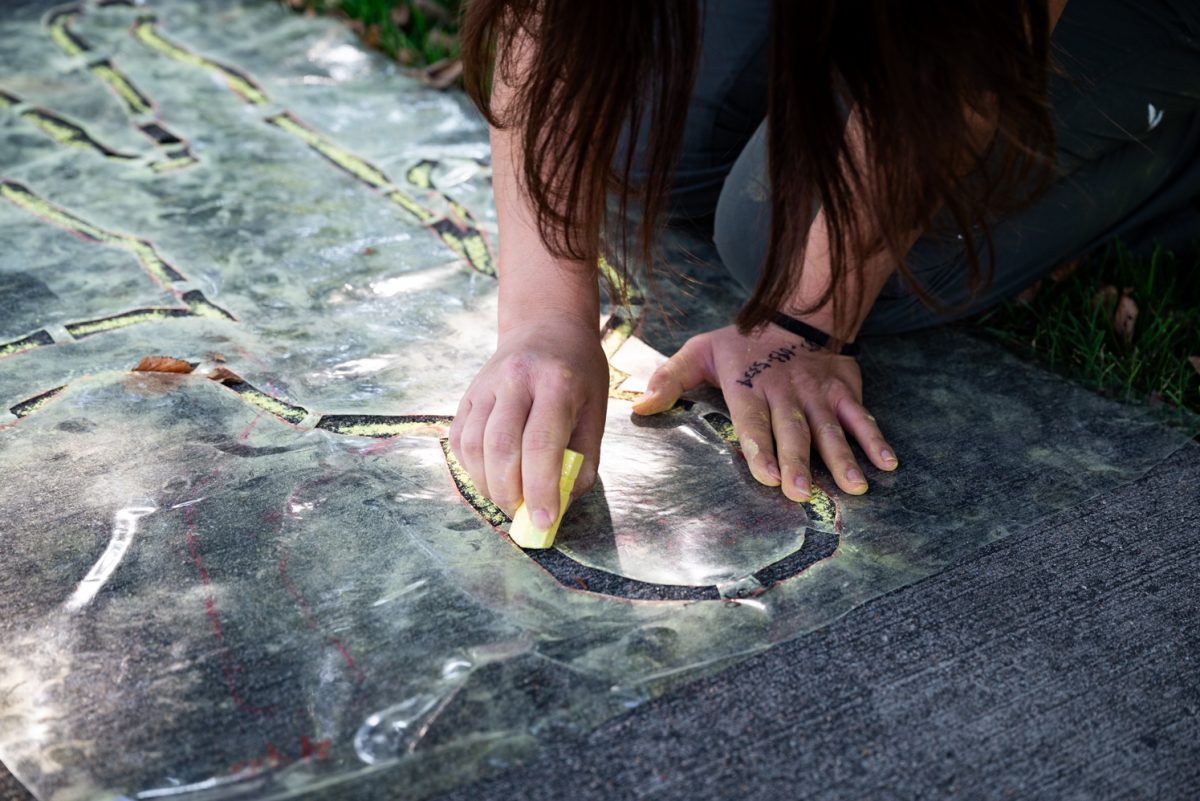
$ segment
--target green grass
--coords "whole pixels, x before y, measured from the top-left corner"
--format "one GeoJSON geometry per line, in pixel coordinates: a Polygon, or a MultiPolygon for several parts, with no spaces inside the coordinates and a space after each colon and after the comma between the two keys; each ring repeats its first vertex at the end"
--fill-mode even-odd
{"type": "Polygon", "coordinates": [[[405,66],[420,67],[459,56],[457,32],[459,0],[285,0],[294,10],[342,16],[369,46],[376,48],[405,66]]]}
{"type": "Polygon", "coordinates": [[[1009,301],[974,321],[972,325],[1055,371],[1119,400],[1200,413],[1200,373],[1189,357],[1200,357],[1200,258],[1183,264],[1169,254],[1157,252],[1150,258],[1136,258],[1118,244],[1090,258],[1063,280],[1046,279],[1030,301],[1009,301]],[[1114,319],[1121,296],[1128,296],[1137,308],[1136,322],[1128,339],[1114,319]]]}

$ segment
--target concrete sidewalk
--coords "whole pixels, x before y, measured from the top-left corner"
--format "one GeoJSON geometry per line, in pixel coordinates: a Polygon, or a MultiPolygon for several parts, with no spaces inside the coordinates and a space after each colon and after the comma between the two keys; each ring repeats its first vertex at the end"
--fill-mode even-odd
{"type": "Polygon", "coordinates": [[[445,796],[446,801],[493,799],[788,799],[932,798],[1193,799],[1200,794],[1200,447],[1193,444],[1133,484],[1039,522],[933,577],[863,605],[835,623],[608,723],[581,741],[550,748],[527,765],[445,796]]]}

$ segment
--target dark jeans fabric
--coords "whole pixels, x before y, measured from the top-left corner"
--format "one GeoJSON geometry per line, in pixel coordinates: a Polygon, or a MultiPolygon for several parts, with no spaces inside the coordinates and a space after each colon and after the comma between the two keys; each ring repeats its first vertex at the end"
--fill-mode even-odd
{"type": "MultiPolygon", "coordinates": [[[[1135,249],[1161,242],[1165,247],[1187,248],[1200,236],[1200,29],[1200,3],[1195,0],[1071,0],[1052,37],[1059,73],[1053,77],[1050,94],[1058,136],[1057,181],[1031,207],[991,228],[996,254],[993,283],[973,299],[968,293],[965,252],[957,237],[931,234],[919,239],[907,261],[922,285],[950,310],[931,310],[894,277],[883,290],[861,332],[867,335],[915,330],[979,312],[1015,294],[1058,265],[1118,236],[1135,249]]],[[[707,0],[703,50],[670,208],[675,218],[696,221],[712,217],[715,243],[725,265],[748,291],[755,285],[766,250],[769,210],[765,147],[768,9],[767,0],[707,0]]]]}

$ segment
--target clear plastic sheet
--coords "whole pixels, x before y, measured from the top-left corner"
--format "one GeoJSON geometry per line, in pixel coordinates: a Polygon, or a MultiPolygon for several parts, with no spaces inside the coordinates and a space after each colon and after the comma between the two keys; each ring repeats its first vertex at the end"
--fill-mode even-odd
{"type": "MultiPolygon", "coordinates": [[[[615,377],[599,488],[569,511],[555,550],[526,554],[504,537],[502,516],[474,495],[444,447],[448,413],[493,346],[495,290],[487,241],[492,235],[485,129],[459,97],[427,91],[368,54],[337,24],[294,16],[273,3],[164,2],[146,6],[17,4],[1,24],[0,199],[0,428],[0,758],[39,799],[309,797],[418,798],[514,763],[542,743],[577,734],[674,686],[828,623],[858,605],[938,571],[1026,524],[1140,475],[1185,439],[1142,415],[1068,386],[976,341],[942,333],[873,344],[863,359],[869,398],[904,464],[858,499],[831,492],[801,507],[751,480],[717,397],[703,392],[654,420],[631,415],[628,400],[662,356],[630,334],[634,311],[620,308],[604,329],[615,377]],[[197,365],[191,374],[130,371],[146,355],[167,355],[197,365]]],[[[697,319],[730,300],[694,291],[670,296],[697,319]]]]}

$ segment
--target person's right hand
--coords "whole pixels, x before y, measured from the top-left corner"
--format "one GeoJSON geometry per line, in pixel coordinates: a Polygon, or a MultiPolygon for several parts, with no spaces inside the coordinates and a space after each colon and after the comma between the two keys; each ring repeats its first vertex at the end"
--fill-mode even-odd
{"type": "Polygon", "coordinates": [[[583,454],[586,459],[571,497],[583,495],[595,482],[607,406],[609,367],[601,347],[598,326],[568,315],[540,315],[539,319],[504,331],[497,350],[477,375],[461,401],[450,430],[450,446],[478,489],[511,517],[523,499],[535,526],[544,530],[558,517],[559,483],[564,450],[568,447],[583,454]]]}

